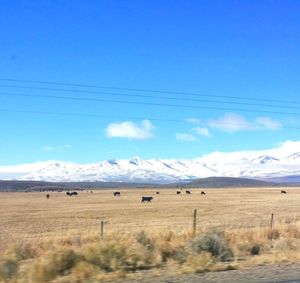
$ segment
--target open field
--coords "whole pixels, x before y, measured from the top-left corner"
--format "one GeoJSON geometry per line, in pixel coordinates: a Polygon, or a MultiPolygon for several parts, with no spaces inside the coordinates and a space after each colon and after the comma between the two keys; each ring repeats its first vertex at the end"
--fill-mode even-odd
{"type": "MultiPolygon", "coordinates": [[[[131,277],[134,271],[144,269],[163,270],[173,272],[191,272],[205,270],[216,270],[224,268],[234,268],[262,263],[287,261],[297,262],[300,257],[298,248],[300,236],[300,190],[290,187],[287,194],[280,194],[281,188],[260,188],[258,189],[206,189],[206,195],[200,195],[201,189],[193,189],[191,195],[184,194],[176,195],[176,189],[167,189],[121,190],[121,197],[114,197],[112,190],[93,191],[95,193],[79,192],[79,196],[69,197],[63,192],[50,193],[50,198],[46,200],[46,193],[0,193],[0,256],[17,263],[13,273],[6,274],[2,269],[3,282],[70,282],[71,277],[77,282],[96,282],[110,279],[115,280],[124,276],[131,277]],[[71,267],[51,275],[34,261],[51,258],[50,252],[56,252],[78,250],[79,255],[88,253],[82,249],[91,245],[101,245],[100,250],[106,245],[113,245],[114,254],[116,248],[123,245],[122,251],[128,256],[129,252],[123,248],[134,247],[136,254],[132,258],[137,258],[134,267],[127,262],[124,266],[111,268],[102,268],[103,273],[100,277],[94,274],[101,272],[87,259],[89,266],[78,268],[78,258],[73,263],[79,271],[75,272],[71,267]],[[197,254],[187,252],[187,245],[193,241],[192,228],[194,208],[198,210],[197,221],[197,235],[203,235],[214,228],[225,231],[223,237],[218,231],[217,235],[233,252],[228,260],[215,260],[206,248],[197,254]],[[141,203],[141,195],[152,195],[155,199],[150,203],[141,203]],[[255,244],[260,247],[259,255],[251,256],[250,250],[255,244]],[[100,220],[106,221],[104,228],[104,240],[100,239],[100,220]],[[173,255],[179,249],[185,252],[184,259],[178,259],[173,255]],[[275,213],[273,230],[269,230],[271,213],[275,213]],[[18,250],[28,254],[20,258],[18,250]],[[20,275],[20,269],[29,270],[20,275]],[[22,250],[27,244],[26,253],[22,250]],[[171,251],[165,252],[167,246],[171,251]],[[159,196],[154,193],[160,191],[159,196]]],[[[110,263],[122,257],[119,253],[110,263]]],[[[92,250],[99,247],[91,246],[92,250]]],[[[131,257],[134,251],[130,251],[131,257]]]]}
{"type": "Polygon", "coordinates": [[[154,193],[158,190],[121,190],[121,197],[113,197],[113,191],[96,191],[92,194],[80,191],[77,197],[69,197],[63,192],[50,193],[50,199],[46,199],[46,193],[0,193],[0,218],[2,228],[0,232],[1,237],[31,238],[49,236],[62,236],[69,233],[100,232],[100,220],[109,221],[104,230],[126,232],[144,229],[149,230],[170,230],[178,232],[192,228],[192,217],[194,208],[198,210],[198,227],[217,226],[223,226],[227,228],[256,227],[269,225],[271,212],[275,213],[275,221],[283,221],[287,218],[300,217],[300,190],[292,188],[288,190],[288,194],[284,195],[280,194],[280,188],[266,189],[258,189],[214,189],[206,190],[206,195],[200,195],[200,190],[193,189],[191,195],[176,195],[176,189],[168,189],[160,190],[159,196],[154,193]],[[141,202],[141,195],[153,195],[154,199],[151,204],[141,202]]]}

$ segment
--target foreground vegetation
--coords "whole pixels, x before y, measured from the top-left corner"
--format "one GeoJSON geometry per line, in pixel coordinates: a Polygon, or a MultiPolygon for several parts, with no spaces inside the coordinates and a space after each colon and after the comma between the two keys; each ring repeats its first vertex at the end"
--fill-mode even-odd
{"type": "Polygon", "coordinates": [[[0,277],[3,282],[30,282],[34,283],[49,282],[65,283],[72,282],[89,282],[116,281],[131,278],[138,271],[147,270],[149,276],[162,272],[172,274],[200,272],[222,270],[227,270],[264,263],[297,262],[300,258],[299,248],[300,232],[298,222],[293,224],[283,225],[275,229],[248,229],[227,231],[213,230],[203,231],[194,237],[188,233],[177,235],[171,232],[162,234],[148,234],[142,231],[133,235],[111,235],[102,240],[96,235],[87,235],[83,237],[65,238],[58,242],[49,241],[43,242],[27,242],[17,245],[13,245],[5,250],[0,261],[0,277]]]}
{"type": "MultiPolygon", "coordinates": [[[[114,222],[106,224],[114,227],[104,232],[104,239],[100,237],[99,225],[94,229],[89,229],[88,215],[83,219],[88,223],[84,226],[78,225],[79,220],[73,223],[78,229],[71,227],[63,233],[54,232],[57,226],[50,226],[52,217],[57,211],[51,210],[69,200],[60,194],[55,202],[48,202],[38,194],[26,196],[30,206],[21,205],[25,194],[4,195],[5,203],[14,204],[9,213],[3,209],[0,215],[3,226],[11,229],[0,230],[0,282],[11,283],[35,283],[50,282],[57,283],[82,282],[121,281],[164,274],[177,274],[236,269],[260,264],[290,262],[300,262],[300,220],[292,200],[300,198],[296,189],[291,197],[282,196],[275,191],[259,192],[257,190],[240,192],[244,202],[238,206],[238,198],[220,190],[211,192],[212,198],[196,199],[201,205],[197,205],[199,214],[197,233],[193,235],[191,229],[192,220],[190,216],[186,220],[186,228],[176,227],[177,218],[165,209],[164,196],[155,197],[157,204],[142,205],[134,201],[139,192],[133,192],[127,199],[128,206],[123,206],[122,199],[116,200],[111,197],[111,192],[96,193],[92,196],[88,194],[66,203],[68,214],[93,215],[90,211],[86,214],[85,208],[94,206],[95,200],[106,199],[106,205],[103,210],[114,222]],[[262,215],[259,221],[254,221],[253,215],[259,211],[248,211],[248,223],[238,223],[236,217],[245,217],[241,214],[247,207],[247,203],[252,205],[256,199],[257,208],[263,209],[270,204],[276,212],[272,229],[270,225],[270,215],[262,215]],[[220,223],[200,220],[205,218],[205,209],[210,204],[213,212],[220,194],[226,205],[232,203],[231,213],[224,208],[225,219],[221,218],[220,223]],[[149,210],[156,216],[160,213],[161,219],[156,219],[156,225],[134,226],[140,219],[150,219],[149,210]],[[166,218],[175,229],[168,229],[160,225],[166,218]],[[280,207],[288,209],[289,205],[293,206],[279,218],[278,213],[280,207]],[[126,214],[129,222],[121,226],[122,212],[126,214]],[[17,228],[21,219],[26,222],[22,231],[17,228]],[[139,212],[133,220],[130,212],[132,208],[135,213],[139,212]],[[29,222],[37,215],[41,222],[29,222]],[[267,195],[269,201],[264,204],[260,201],[267,195]],[[232,225],[222,225],[223,220],[228,220],[232,225]],[[26,208],[31,217],[25,214],[26,208]],[[15,218],[9,218],[11,213],[15,218]]],[[[195,197],[185,196],[174,196],[167,190],[165,200],[170,202],[168,208],[179,209],[181,218],[185,207],[195,207],[195,197]],[[174,206],[170,200],[177,204],[182,204],[178,208],[174,206]]],[[[65,221],[66,227],[70,221],[62,209],[56,222],[65,221]]],[[[212,212],[207,210],[206,216],[212,212]]]]}

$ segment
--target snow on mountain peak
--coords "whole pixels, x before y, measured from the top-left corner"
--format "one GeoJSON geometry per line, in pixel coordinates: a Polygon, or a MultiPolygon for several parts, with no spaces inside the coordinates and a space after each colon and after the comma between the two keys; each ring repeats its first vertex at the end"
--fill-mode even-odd
{"type": "Polygon", "coordinates": [[[300,152],[297,152],[287,157],[288,160],[295,160],[300,159],[300,152]]]}
{"type": "Polygon", "coordinates": [[[278,161],[280,160],[276,158],[271,156],[265,155],[261,155],[263,156],[260,156],[256,158],[254,158],[251,162],[259,164],[266,164],[278,161]]]}
{"type": "Polygon", "coordinates": [[[277,148],[266,150],[255,151],[225,152],[215,152],[193,160],[157,159],[152,159],[146,160],[139,157],[134,157],[127,160],[119,160],[113,159],[91,164],[78,164],[70,162],[58,161],[48,161],[12,166],[0,166],[0,179],[38,180],[45,181],[106,181],[139,182],[162,182],[166,183],[182,180],[215,176],[238,177],[263,178],[278,176],[282,177],[299,175],[300,169],[300,142],[292,142],[288,141],[277,148]]]}
{"type": "Polygon", "coordinates": [[[138,165],[142,165],[144,162],[145,161],[138,157],[134,157],[130,159],[129,162],[130,164],[138,166],[138,165]]]}

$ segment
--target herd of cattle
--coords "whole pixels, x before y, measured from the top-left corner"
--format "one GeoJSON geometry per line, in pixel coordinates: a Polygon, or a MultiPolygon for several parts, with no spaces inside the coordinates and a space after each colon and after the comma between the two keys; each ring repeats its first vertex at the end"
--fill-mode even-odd
{"type": "MultiPolygon", "coordinates": [[[[151,196],[142,196],[141,201],[142,203],[146,202],[151,203],[151,202],[153,199],[153,197],[151,196]]],[[[71,191],[67,191],[66,194],[68,196],[78,196],[78,192],[74,191],[70,192],[71,191]]],[[[114,197],[119,197],[121,196],[121,192],[120,191],[117,191],[113,192],[113,194],[114,197]]],[[[176,194],[179,195],[182,193],[182,190],[178,191],[176,191],[176,194]]],[[[281,190],[281,194],[286,194],[288,193],[284,190],[281,190]]],[[[187,190],[184,192],[187,194],[191,194],[191,191],[187,190]]],[[[200,195],[204,195],[207,194],[203,191],[201,191],[200,195]]],[[[50,198],[50,194],[47,194],[46,197],[48,199],[50,198]]],[[[158,191],[156,191],[157,196],[159,194],[161,193],[158,191]]],[[[90,193],[93,193],[93,191],[90,191],[90,193]]],[[[87,192],[89,192],[88,190],[87,192]]]]}
{"type": "MultiPolygon", "coordinates": [[[[148,203],[152,201],[153,199],[153,197],[151,196],[142,196],[141,202],[148,202],[148,203]]],[[[71,191],[67,191],[66,194],[68,196],[78,196],[78,192],[74,191],[70,192],[71,191]]],[[[116,191],[112,193],[114,197],[120,197],[122,192],[116,191]]],[[[177,196],[178,195],[182,193],[182,188],[181,191],[176,191],[177,196]]],[[[191,191],[187,190],[184,192],[187,194],[191,194],[191,191]]],[[[204,195],[207,194],[203,191],[201,191],[201,195],[204,195]]],[[[50,194],[47,194],[46,197],[48,199],[50,198],[50,194]]],[[[161,193],[158,191],[156,191],[157,196],[159,194],[161,193]]],[[[90,191],[90,193],[93,193],[93,191],[90,191]]]]}

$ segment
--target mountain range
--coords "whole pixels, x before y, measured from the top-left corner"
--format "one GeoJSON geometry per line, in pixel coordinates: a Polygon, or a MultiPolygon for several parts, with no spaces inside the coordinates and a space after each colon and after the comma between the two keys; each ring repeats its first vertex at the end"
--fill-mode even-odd
{"type": "Polygon", "coordinates": [[[43,161],[34,163],[8,166],[0,166],[0,179],[7,180],[22,180],[56,182],[116,182],[143,183],[164,184],[185,181],[192,181],[200,178],[215,177],[225,177],[248,178],[271,181],[290,182],[300,181],[300,142],[288,141],[273,149],[256,151],[222,152],[216,152],[197,158],[189,160],[163,159],[144,159],[137,157],[119,160],[115,159],[111,160],[105,160],[98,163],[84,164],[79,164],[71,162],[59,161],[43,161]]]}

